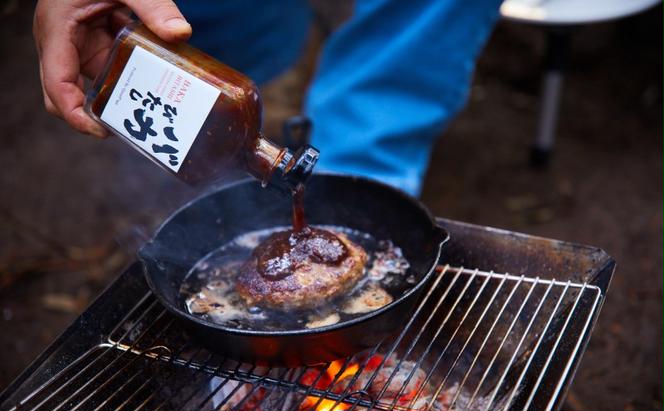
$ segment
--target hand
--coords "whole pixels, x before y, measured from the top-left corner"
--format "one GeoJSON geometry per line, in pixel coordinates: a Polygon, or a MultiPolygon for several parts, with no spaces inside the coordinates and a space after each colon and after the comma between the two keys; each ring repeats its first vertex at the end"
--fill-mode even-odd
{"type": "Polygon", "coordinates": [[[106,130],[86,114],[83,108],[85,97],[83,89],[83,77],[94,78],[102,69],[112,47],[116,32],[124,25],[130,22],[129,9],[135,13],[147,27],[162,39],[169,42],[184,41],[191,36],[191,28],[172,0],[38,0],[33,23],[33,34],[36,42],[40,63],[40,73],[45,105],[48,112],[62,118],[78,131],[101,138],[107,135],[106,130]]]}

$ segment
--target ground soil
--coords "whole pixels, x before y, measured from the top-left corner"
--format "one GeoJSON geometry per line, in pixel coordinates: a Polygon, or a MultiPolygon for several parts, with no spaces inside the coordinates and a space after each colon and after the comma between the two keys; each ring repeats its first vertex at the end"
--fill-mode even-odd
{"type": "MultiPolygon", "coordinates": [[[[534,169],[528,165],[528,151],[536,126],[540,65],[544,44],[541,28],[500,23],[480,60],[467,107],[440,138],[433,154],[422,198],[436,215],[597,246],[606,249],[619,263],[604,309],[565,405],[565,410],[661,410],[662,400],[662,8],[615,23],[605,23],[576,30],[570,64],[566,77],[554,156],[548,169],[534,169]]],[[[36,55],[31,36],[32,3],[13,0],[0,5],[0,94],[2,146],[0,150],[0,318],[0,391],[63,330],[133,257],[137,246],[169,212],[196,193],[167,176],[115,138],[101,142],[79,135],[43,110],[36,55]]],[[[284,117],[298,112],[302,93],[316,57],[312,51],[298,67],[264,88],[268,133],[275,136],[284,117]]]]}

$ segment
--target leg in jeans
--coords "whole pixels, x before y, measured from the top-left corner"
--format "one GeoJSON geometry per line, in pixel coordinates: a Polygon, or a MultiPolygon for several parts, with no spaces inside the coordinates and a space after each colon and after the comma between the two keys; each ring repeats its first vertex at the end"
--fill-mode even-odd
{"type": "Polygon", "coordinates": [[[357,0],[354,16],[331,36],[324,48],[317,74],[307,96],[305,111],[313,120],[312,144],[322,151],[318,170],[332,171],[369,176],[393,185],[415,195],[419,194],[434,140],[465,102],[475,62],[498,16],[499,0],[412,0],[357,0]]]}

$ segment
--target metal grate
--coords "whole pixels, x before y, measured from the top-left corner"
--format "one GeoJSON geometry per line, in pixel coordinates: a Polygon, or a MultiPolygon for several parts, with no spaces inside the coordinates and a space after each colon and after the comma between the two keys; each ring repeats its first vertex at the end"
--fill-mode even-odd
{"type": "Polygon", "coordinates": [[[347,409],[412,410],[476,409],[481,410],[548,410],[553,408],[573,368],[573,362],[601,304],[602,291],[593,285],[441,266],[416,310],[398,334],[383,341],[370,351],[319,366],[293,368],[270,368],[240,363],[201,348],[185,334],[174,319],[148,292],[104,339],[14,406],[13,410],[286,410],[316,410],[327,411],[347,409]]]}

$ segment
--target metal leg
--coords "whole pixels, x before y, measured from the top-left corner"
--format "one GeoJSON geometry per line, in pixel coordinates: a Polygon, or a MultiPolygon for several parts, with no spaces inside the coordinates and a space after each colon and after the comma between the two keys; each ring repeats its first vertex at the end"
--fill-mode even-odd
{"type": "Polygon", "coordinates": [[[544,65],[544,72],[540,100],[537,131],[534,143],[531,149],[531,165],[536,166],[547,166],[549,162],[555,141],[555,132],[562,89],[564,69],[568,58],[571,34],[569,29],[548,29],[547,34],[547,46],[544,65]]]}

